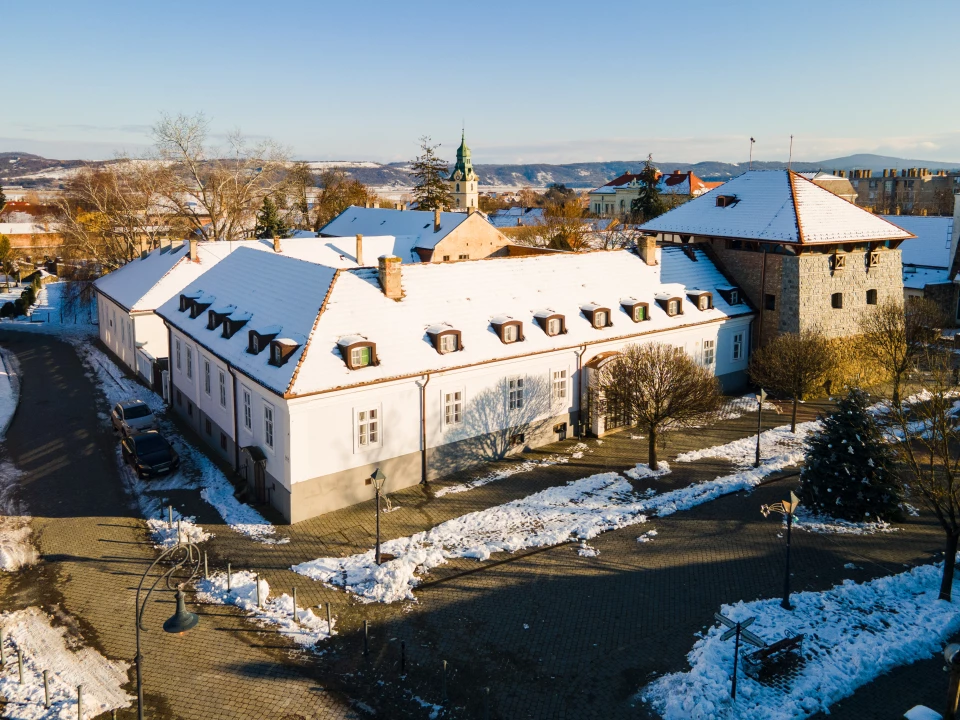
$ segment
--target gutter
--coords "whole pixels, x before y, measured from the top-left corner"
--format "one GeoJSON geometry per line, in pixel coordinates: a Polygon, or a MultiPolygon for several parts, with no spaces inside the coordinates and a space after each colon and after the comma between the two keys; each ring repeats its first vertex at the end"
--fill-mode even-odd
{"type": "Polygon", "coordinates": [[[238,422],[238,405],[237,401],[238,397],[237,386],[238,379],[230,362],[225,361],[229,372],[233,380],[233,436],[235,448],[234,456],[234,468],[235,472],[239,473],[239,449],[238,422]]]}
{"type": "Polygon", "coordinates": [[[421,484],[427,484],[427,450],[426,427],[426,387],[432,377],[429,372],[424,375],[425,379],[420,386],[421,391],[420,395],[421,431],[421,484]]]}
{"type": "Polygon", "coordinates": [[[576,415],[577,419],[576,423],[575,436],[578,440],[582,438],[583,434],[582,427],[582,411],[583,407],[582,388],[582,359],[587,347],[585,342],[579,350],[575,352],[577,356],[577,362],[576,383],[577,389],[576,396],[577,408],[576,415]]]}

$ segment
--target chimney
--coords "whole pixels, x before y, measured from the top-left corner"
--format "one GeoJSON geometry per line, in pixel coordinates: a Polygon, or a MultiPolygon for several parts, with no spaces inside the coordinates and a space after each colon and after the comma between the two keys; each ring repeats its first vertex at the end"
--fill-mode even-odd
{"type": "Polygon", "coordinates": [[[378,209],[379,209],[380,205],[379,201],[378,200],[372,202],[372,207],[378,209]]]}
{"type": "Polygon", "coordinates": [[[647,265],[652,266],[657,265],[656,251],[657,247],[656,239],[656,235],[641,235],[637,241],[637,247],[640,257],[645,261],[647,265]]]}
{"type": "Polygon", "coordinates": [[[198,241],[196,237],[191,237],[189,241],[189,258],[191,262],[198,262],[198,241]]]}
{"type": "Polygon", "coordinates": [[[474,214],[476,211],[477,213],[477,208],[472,206],[468,208],[468,213],[467,211],[468,216],[474,214]]]}
{"type": "Polygon", "coordinates": [[[362,252],[362,243],[363,235],[358,233],[356,236],[356,251],[355,255],[357,264],[359,265],[363,265],[362,252]]]}
{"type": "Polygon", "coordinates": [[[401,263],[400,258],[392,255],[379,256],[378,272],[379,280],[383,293],[388,299],[399,300],[402,295],[401,278],[402,280],[401,263]]]}
{"type": "Polygon", "coordinates": [[[395,205],[395,209],[398,210],[402,210],[403,208],[403,204],[400,202],[396,202],[395,205]]]}
{"type": "Polygon", "coordinates": [[[434,233],[440,232],[441,222],[441,210],[437,208],[434,212],[434,233]]]}
{"type": "Polygon", "coordinates": [[[278,236],[273,236],[273,249],[275,253],[281,253],[281,238],[278,236]]]}

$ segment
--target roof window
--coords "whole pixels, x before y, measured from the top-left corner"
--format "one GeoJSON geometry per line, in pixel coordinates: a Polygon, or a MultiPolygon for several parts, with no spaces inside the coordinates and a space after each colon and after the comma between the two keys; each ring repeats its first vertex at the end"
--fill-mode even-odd
{"type": "Polygon", "coordinates": [[[602,329],[613,325],[609,308],[600,306],[593,304],[587,304],[580,309],[593,327],[598,329],[602,329]]]}
{"type": "Polygon", "coordinates": [[[256,355],[260,353],[272,340],[278,336],[281,330],[281,326],[270,326],[257,329],[251,329],[248,334],[248,353],[256,355]]]}
{"type": "Polygon", "coordinates": [[[683,315],[683,311],[682,298],[678,296],[674,296],[665,293],[656,295],[656,301],[666,313],[669,316],[683,315]]]}
{"type": "Polygon", "coordinates": [[[520,342],[524,341],[522,322],[518,321],[506,316],[499,316],[491,319],[491,325],[503,344],[510,344],[516,342],[520,342]]]}
{"type": "Polygon", "coordinates": [[[718,195],[716,198],[716,207],[728,207],[736,204],[739,200],[736,195],[718,195]]]}
{"type": "Polygon", "coordinates": [[[215,300],[214,296],[202,295],[199,297],[194,299],[189,309],[191,319],[195,319],[203,313],[212,305],[215,300]]]}
{"type": "Polygon", "coordinates": [[[252,317],[249,313],[241,313],[235,312],[223,320],[222,337],[228,339],[233,337],[252,317]]]}
{"type": "Polygon", "coordinates": [[[208,310],[208,317],[207,330],[217,330],[225,320],[237,307],[231,305],[223,307],[215,307],[208,310]]]}
{"type": "Polygon", "coordinates": [[[637,323],[645,321],[650,319],[649,308],[649,304],[645,302],[641,302],[632,298],[621,300],[621,306],[633,322],[637,323]]]}
{"type": "Polygon", "coordinates": [[[436,351],[440,354],[447,354],[453,352],[457,352],[462,349],[461,340],[461,332],[446,324],[427,327],[427,334],[436,351]]]}
{"type": "Polygon", "coordinates": [[[742,304],[742,298],[739,287],[733,286],[724,286],[722,287],[717,287],[716,290],[727,303],[732,306],[742,304]]]}
{"type": "Polygon", "coordinates": [[[341,354],[348,368],[354,370],[369,366],[375,366],[379,364],[376,352],[376,344],[361,336],[355,335],[341,338],[337,344],[341,354]]]}
{"type": "Polygon", "coordinates": [[[534,314],[535,322],[539,325],[546,335],[551,336],[556,336],[567,333],[565,322],[565,317],[563,314],[555,313],[551,310],[544,310],[534,314]]]}
{"type": "Polygon", "coordinates": [[[270,355],[269,364],[280,367],[285,364],[296,350],[300,347],[300,343],[295,340],[288,338],[280,338],[270,341],[270,355]]]}
{"type": "Polygon", "coordinates": [[[184,312],[191,309],[195,301],[203,295],[203,293],[199,291],[198,292],[188,293],[182,293],[180,296],[179,311],[184,312]]]}
{"type": "Polygon", "coordinates": [[[696,289],[690,289],[685,292],[686,294],[699,310],[705,311],[713,308],[712,293],[696,289]]]}

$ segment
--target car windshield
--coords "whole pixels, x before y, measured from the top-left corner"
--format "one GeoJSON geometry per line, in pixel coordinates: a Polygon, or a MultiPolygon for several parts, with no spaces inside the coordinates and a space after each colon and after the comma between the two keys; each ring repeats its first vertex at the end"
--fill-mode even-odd
{"type": "Polygon", "coordinates": [[[136,419],[146,417],[152,415],[150,408],[146,405],[133,405],[135,406],[130,406],[123,409],[124,419],[136,419]]]}
{"type": "Polygon", "coordinates": [[[158,435],[141,435],[135,439],[137,452],[141,454],[148,454],[167,450],[168,445],[164,438],[158,435]]]}

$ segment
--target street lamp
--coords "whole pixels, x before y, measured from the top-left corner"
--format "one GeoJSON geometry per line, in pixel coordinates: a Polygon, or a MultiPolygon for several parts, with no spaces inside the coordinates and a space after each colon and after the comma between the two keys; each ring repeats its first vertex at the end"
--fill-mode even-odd
{"type": "Polygon", "coordinates": [[[960,700],[960,645],[956,644],[948,644],[944,650],[943,654],[948,666],[950,677],[947,702],[947,712],[945,717],[951,719],[955,718],[960,700]]]}
{"type": "Polygon", "coordinates": [[[761,459],[761,451],[760,444],[762,421],[762,406],[767,396],[766,392],[761,388],[759,393],[756,396],[758,403],[758,414],[757,437],[755,459],[754,467],[759,467],[761,459]]]}
{"type": "Polygon", "coordinates": [[[782,502],[769,505],[761,505],[761,511],[765,518],[772,512],[776,512],[785,515],[787,519],[786,558],[786,570],[785,574],[783,598],[781,603],[781,607],[788,610],[793,610],[789,600],[790,592],[790,559],[791,537],[792,521],[795,513],[800,501],[792,491],[791,491],[789,500],[783,500],[782,502]]]}
{"type": "Polygon", "coordinates": [[[381,564],[380,516],[380,501],[382,488],[387,478],[380,468],[377,468],[375,472],[372,476],[376,492],[376,538],[375,561],[377,565],[381,564]]]}
{"type": "Polygon", "coordinates": [[[183,587],[198,576],[202,554],[194,543],[179,543],[165,551],[151,564],[142,577],[137,589],[136,602],[136,659],[138,706],[138,720],[143,720],[144,714],[142,671],[142,658],[140,638],[141,632],[146,632],[147,628],[143,627],[143,616],[150,597],[162,580],[169,589],[176,590],[176,613],[163,624],[164,631],[175,634],[182,634],[197,626],[199,619],[197,615],[186,610],[183,587]],[[169,568],[157,576],[141,602],[141,592],[148,577],[154,569],[162,560],[169,564],[169,568]],[[176,582],[178,575],[183,576],[188,574],[187,578],[176,582]]]}

